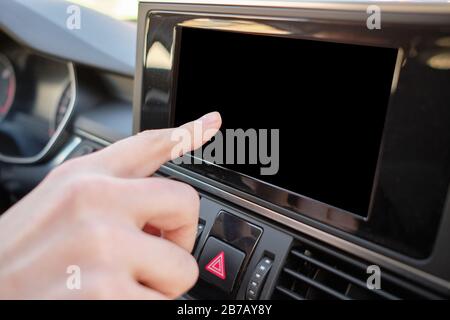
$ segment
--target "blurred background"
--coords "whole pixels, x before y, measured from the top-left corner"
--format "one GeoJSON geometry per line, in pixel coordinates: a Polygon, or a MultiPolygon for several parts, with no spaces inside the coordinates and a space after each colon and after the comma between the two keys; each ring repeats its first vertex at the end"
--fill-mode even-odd
{"type": "Polygon", "coordinates": [[[135,21],[137,20],[138,4],[139,0],[70,0],[70,2],[91,8],[98,11],[111,16],[122,20],[135,21]]]}

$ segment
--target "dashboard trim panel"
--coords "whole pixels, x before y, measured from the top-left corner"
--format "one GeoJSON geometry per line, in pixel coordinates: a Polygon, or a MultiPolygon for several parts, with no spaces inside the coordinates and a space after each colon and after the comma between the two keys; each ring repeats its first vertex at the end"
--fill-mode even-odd
{"type": "Polygon", "coordinates": [[[395,48],[407,53],[402,62],[402,70],[397,90],[391,93],[384,125],[381,147],[368,218],[362,219],[340,209],[276,187],[240,173],[213,166],[200,167],[186,164],[181,166],[201,174],[198,179],[209,178],[220,181],[229,186],[249,194],[250,200],[304,222],[310,223],[306,216],[374,243],[417,259],[427,259],[432,252],[439,221],[442,216],[449,175],[447,170],[446,147],[450,137],[443,124],[448,116],[446,97],[439,88],[447,82],[439,71],[426,65],[430,52],[440,52],[436,40],[448,36],[448,28],[440,27],[417,29],[416,25],[395,23],[387,25],[378,33],[367,30],[364,19],[357,24],[345,22],[346,14],[340,12],[328,23],[330,13],[321,13],[324,17],[308,17],[309,12],[292,10],[283,12],[270,8],[252,8],[244,12],[242,7],[210,7],[190,6],[181,10],[177,8],[160,8],[157,4],[141,7],[140,26],[142,51],[138,50],[139,55],[143,55],[144,66],[137,66],[135,100],[135,133],[142,130],[170,127],[176,105],[179,51],[184,27],[212,30],[224,30],[246,34],[271,35],[275,32],[284,33],[279,37],[377,46],[395,48]],[[159,51],[153,49],[162,45],[165,49],[167,63],[159,67],[159,51]],[[420,73],[430,79],[420,92],[415,90],[420,77],[415,76],[420,73]],[[428,96],[437,95],[432,103],[426,103],[428,114],[423,114],[423,106],[428,96]],[[441,119],[433,133],[425,129],[435,125],[435,119],[441,119]],[[420,217],[421,223],[411,217],[420,217]],[[265,201],[256,201],[255,196],[265,201]],[[410,119],[417,119],[414,125],[410,119]],[[340,17],[344,22],[336,22],[340,17]],[[429,160],[432,155],[437,160],[429,160]]]}
{"type": "MultiPolygon", "coordinates": [[[[300,232],[331,245],[360,258],[368,260],[374,263],[379,264],[395,272],[406,272],[405,276],[415,277],[419,277],[431,285],[436,285],[445,290],[450,290],[450,282],[429,273],[387,256],[371,250],[326,232],[294,219],[290,218],[275,211],[257,204],[193,177],[180,171],[178,167],[174,168],[166,164],[161,167],[159,171],[163,174],[172,176],[179,179],[215,196],[219,197],[234,204],[251,211],[287,227],[300,232]]],[[[100,144],[106,147],[113,143],[92,134],[83,130],[77,129],[76,132],[79,136],[100,144]]]]}
{"type": "MultiPolygon", "coordinates": [[[[144,101],[142,94],[143,84],[142,80],[145,73],[145,54],[148,44],[145,38],[150,26],[149,12],[183,12],[194,15],[230,15],[240,17],[255,17],[274,18],[272,17],[299,18],[303,22],[315,21],[323,24],[329,20],[334,24],[348,23],[365,27],[366,11],[368,5],[379,5],[383,14],[383,25],[387,28],[376,34],[387,33],[394,27],[400,28],[413,26],[418,34],[438,29],[418,28],[422,26],[439,26],[446,30],[450,22],[448,18],[450,7],[446,2],[426,2],[405,3],[390,1],[372,1],[345,3],[338,1],[319,2],[265,1],[226,2],[222,1],[175,1],[162,2],[154,1],[141,1],[139,9],[137,63],[135,82],[134,103],[134,133],[139,132],[142,119],[141,109],[144,101]]],[[[436,285],[447,294],[450,292],[450,274],[447,261],[449,255],[446,244],[450,238],[446,231],[450,225],[450,198],[443,199],[443,214],[437,230],[434,245],[425,256],[408,255],[370,239],[361,237],[317,220],[311,219],[305,216],[298,220],[287,217],[288,211],[240,192],[230,187],[200,176],[198,177],[190,172],[176,167],[177,173],[181,172],[180,179],[195,185],[197,180],[207,188],[206,192],[218,191],[217,197],[225,197],[223,192],[244,201],[240,206],[294,229],[309,234],[334,246],[343,246],[343,250],[371,261],[383,261],[387,268],[391,268],[395,271],[403,271],[406,277],[413,279],[412,275],[419,276],[423,284],[436,285]]],[[[170,49],[170,39],[166,40],[170,49]]],[[[168,166],[163,166],[162,171],[168,166]]]]}

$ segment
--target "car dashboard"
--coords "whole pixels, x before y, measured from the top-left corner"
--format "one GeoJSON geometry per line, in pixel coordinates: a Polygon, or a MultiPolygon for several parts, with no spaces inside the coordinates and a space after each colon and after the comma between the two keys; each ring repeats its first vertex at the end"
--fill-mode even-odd
{"type": "MultiPolygon", "coordinates": [[[[193,254],[199,263],[200,277],[195,287],[182,298],[189,299],[273,300],[360,299],[447,299],[450,295],[450,192],[450,94],[450,6],[443,2],[381,2],[229,1],[140,1],[136,40],[123,40],[114,46],[134,46],[136,56],[134,68],[124,69],[122,64],[105,65],[106,59],[77,59],[33,49],[6,31],[0,35],[0,81],[10,81],[0,93],[0,118],[2,130],[20,130],[25,133],[6,133],[9,151],[24,156],[33,149],[13,141],[24,134],[34,136],[38,147],[47,144],[50,137],[56,137],[44,154],[21,163],[12,157],[0,158],[0,183],[15,202],[41,181],[49,171],[69,159],[94,152],[140,131],[170,127],[209,111],[220,109],[226,128],[278,128],[282,143],[278,179],[269,179],[244,166],[233,166],[168,162],[156,174],[185,182],[198,189],[201,199],[200,218],[193,254]],[[368,25],[371,4],[381,9],[381,28],[370,29],[368,25]],[[367,282],[374,269],[381,273],[381,288],[371,288],[367,282]]],[[[106,27],[97,31],[110,34],[106,27]]]]}

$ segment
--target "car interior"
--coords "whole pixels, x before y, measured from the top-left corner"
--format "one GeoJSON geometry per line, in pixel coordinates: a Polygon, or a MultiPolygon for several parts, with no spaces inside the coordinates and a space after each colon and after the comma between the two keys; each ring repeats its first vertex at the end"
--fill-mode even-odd
{"type": "Polygon", "coordinates": [[[66,1],[0,1],[0,212],[4,212],[38,185],[50,171],[70,159],[88,155],[141,131],[178,126],[211,111],[220,111],[227,145],[238,138],[228,135],[228,129],[249,130],[242,140],[245,160],[235,162],[234,146],[222,155],[220,163],[206,161],[201,154],[190,153],[182,163],[171,161],[161,166],[156,175],[182,181],[194,187],[200,193],[200,216],[193,254],[200,268],[199,281],[182,299],[195,300],[360,300],[449,299],[450,291],[450,2],[442,0],[424,1],[202,0],[140,0],[136,21],[124,21],[84,7],[79,25],[69,25],[66,1]],[[367,282],[374,270],[380,272],[381,286],[374,288],[367,282]]]}

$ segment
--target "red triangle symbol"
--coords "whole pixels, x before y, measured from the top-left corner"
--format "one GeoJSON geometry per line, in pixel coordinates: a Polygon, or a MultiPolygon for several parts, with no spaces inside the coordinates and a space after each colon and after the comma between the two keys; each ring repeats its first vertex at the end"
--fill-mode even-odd
{"type": "Polygon", "coordinates": [[[225,258],[224,251],[221,251],[218,255],[211,260],[206,266],[205,269],[214,275],[222,279],[223,280],[225,280],[226,276],[225,265],[225,258]]]}

